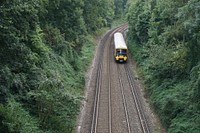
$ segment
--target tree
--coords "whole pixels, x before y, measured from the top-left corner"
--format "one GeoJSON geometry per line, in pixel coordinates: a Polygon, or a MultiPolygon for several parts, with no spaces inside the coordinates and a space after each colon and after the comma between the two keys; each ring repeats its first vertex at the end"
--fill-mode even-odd
{"type": "Polygon", "coordinates": [[[114,0],[115,8],[115,16],[116,18],[119,17],[124,14],[126,3],[127,5],[127,0],[114,0]]]}
{"type": "Polygon", "coordinates": [[[89,32],[93,32],[103,27],[108,25],[109,21],[113,21],[112,20],[114,16],[114,4],[113,0],[105,1],[107,0],[89,0],[91,1],[85,0],[84,3],[84,9],[83,13],[86,26],[89,32]]]}
{"type": "Polygon", "coordinates": [[[196,132],[200,129],[199,122],[199,111],[200,103],[199,99],[200,93],[199,66],[200,56],[199,51],[200,47],[199,43],[200,15],[200,2],[197,0],[155,0],[149,1],[137,0],[130,6],[128,14],[129,30],[128,34],[129,42],[129,50],[132,51],[134,56],[137,60],[146,83],[149,87],[148,90],[151,99],[162,121],[167,128],[167,132],[196,132]],[[172,108],[168,106],[172,104],[172,108]]]}

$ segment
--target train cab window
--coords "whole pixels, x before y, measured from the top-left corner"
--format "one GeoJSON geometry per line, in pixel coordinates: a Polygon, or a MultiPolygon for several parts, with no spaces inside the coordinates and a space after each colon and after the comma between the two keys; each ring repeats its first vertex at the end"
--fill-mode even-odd
{"type": "Polygon", "coordinates": [[[116,51],[116,55],[127,55],[127,50],[125,49],[117,49],[116,51]]]}

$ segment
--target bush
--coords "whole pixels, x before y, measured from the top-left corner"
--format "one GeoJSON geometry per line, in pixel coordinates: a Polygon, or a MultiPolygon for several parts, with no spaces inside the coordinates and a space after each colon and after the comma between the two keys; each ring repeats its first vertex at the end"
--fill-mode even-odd
{"type": "Polygon", "coordinates": [[[20,103],[18,102],[13,98],[9,98],[7,104],[5,105],[0,104],[0,115],[3,119],[2,123],[5,125],[4,128],[7,127],[10,133],[45,133],[49,133],[51,132],[46,132],[39,129],[39,122],[28,113],[28,111],[24,110],[24,109],[20,103]]]}

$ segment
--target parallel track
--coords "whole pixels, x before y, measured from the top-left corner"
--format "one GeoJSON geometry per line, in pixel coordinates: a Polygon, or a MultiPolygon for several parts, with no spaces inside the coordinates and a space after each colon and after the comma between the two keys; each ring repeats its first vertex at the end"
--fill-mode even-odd
{"type": "Polygon", "coordinates": [[[133,75],[128,65],[124,65],[124,67],[126,71],[127,76],[129,81],[129,86],[130,84],[131,88],[132,95],[134,99],[135,105],[137,112],[141,127],[143,133],[150,133],[150,130],[148,125],[147,120],[145,116],[145,114],[142,107],[141,103],[139,99],[138,93],[136,89],[137,89],[135,85],[135,83],[132,75],[133,75]]]}
{"type": "MultiPolygon", "coordinates": [[[[92,133],[96,133],[97,132],[98,124],[99,112],[100,100],[101,90],[102,74],[102,67],[103,65],[102,58],[100,58],[99,61],[97,73],[96,86],[96,90],[94,102],[93,115],[92,121],[91,128],[90,132],[92,133]]],[[[112,108],[111,101],[111,85],[110,78],[111,80],[110,73],[110,56],[109,58],[110,52],[110,46],[111,48],[110,44],[109,47],[106,52],[107,52],[108,56],[107,64],[108,64],[107,68],[108,76],[108,86],[109,84],[108,91],[109,95],[108,106],[109,104],[108,108],[109,116],[108,115],[109,121],[109,128],[108,126],[109,133],[113,132],[112,131],[112,115],[111,106],[112,108]]],[[[125,25],[120,27],[119,27],[107,33],[104,37],[104,38],[108,38],[105,36],[109,36],[109,35],[113,36],[113,35],[116,31],[120,31],[127,28],[127,25],[125,25]]],[[[108,40],[102,40],[101,44],[102,43],[103,44],[101,50],[102,48],[102,53],[104,53],[105,43],[108,40]]],[[[111,36],[110,38],[112,38],[111,36]]]]}
{"type": "MultiPolygon", "coordinates": [[[[103,61],[102,57],[99,57],[99,61],[97,71],[95,94],[93,105],[93,113],[92,117],[90,133],[104,132],[108,133],[112,133],[113,131],[113,123],[112,118],[113,120],[112,111],[112,85],[111,78],[112,78],[110,73],[112,69],[110,64],[111,60],[114,60],[113,55],[111,43],[112,42],[113,34],[118,31],[122,32],[126,30],[128,25],[124,25],[108,32],[104,37],[105,38],[101,41],[102,47],[101,45],[102,54],[103,56],[103,52],[107,58],[103,63],[103,61]],[[107,119],[104,124],[108,126],[104,127],[104,131],[101,131],[102,127],[99,127],[101,123],[99,123],[100,117],[104,117],[107,119]],[[104,100],[108,100],[106,105],[101,101],[101,97],[104,97],[104,100]],[[106,84],[108,84],[107,89],[101,87],[103,86],[107,86],[104,84],[106,83],[102,84],[107,80],[106,84]],[[105,113],[100,112],[100,108],[101,108],[105,109],[105,113]],[[105,44],[110,44],[105,52],[104,51],[106,48],[105,44]],[[103,79],[103,70],[105,74],[108,76],[103,79]],[[106,117],[107,116],[101,116],[100,114],[108,115],[107,118],[106,117]],[[101,95],[103,95],[108,94],[106,97],[101,95]],[[107,107],[100,107],[102,106],[109,106],[107,107]]],[[[135,83],[130,69],[128,65],[128,63],[124,64],[115,64],[117,65],[118,73],[118,78],[120,86],[120,89],[122,100],[124,111],[124,118],[126,122],[126,130],[128,133],[135,132],[136,130],[131,124],[129,113],[129,109],[126,97],[127,94],[124,91],[125,87],[124,86],[123,80],[121,75],[125,72],[120,71],[119,65],[124,65],[124,71],[126,71],[126,73],[128,81],[130,87],[129,87],[132,94],[132,97],[135,108],[137,111],[138,119],[142,133],[150,133],[150,130],[140,101],[138,97],[139,97],[137,93],[136,88],[134,85],[135,83]]]]}
{"type": "MultiPolygon", "coordinates": [[[[144,133],[149,133],[151,132],[146,118],[145,115],[145,113],[141,104],[137,90],[137,87],[135,86],[135,82],[133,78],[133,75],[128,65],[129,64],[125,64],[123,65],[126,72],[126,77],[127,75],[129,85],[131,90],[130,89],[134,103],[135,108],[137,112],[138,120],[139,118],[139,123],[141,128],[141,132],[144,133]]],[[[129,121],[129,117],[130,117],[128,113],[128,109],[126,97],[124,93],[124,87],[121,74],[122,72],[119,67],[119,65],[121,65],[120,63],[118,66],[119,78],[118,76],[119,80],[120,84],[121,84],[121,88],[123,97],[124,105],[124,109],[126,114],[126,118],[128,130],[129,133],[132,132],[134,132],[134,129],[131,129],[130,123],[129,121]]]]}
{"type": "Polygon", "coordinates": [[[123,105],[126,118],[126,122],[128,131],[128,133],[131,133],[130,122],[129,121],[128,108],[127,110],[128,106],[127,108],[127,102],[125,96],[123,83],[122,80],[124,79],[121,79],[121,73],[119,69],[119,65],[118,68],[119,72],[118,70],[119,74],[118,78],[119,80],[121,89],[121,93],[123,100],[123,105]]]}

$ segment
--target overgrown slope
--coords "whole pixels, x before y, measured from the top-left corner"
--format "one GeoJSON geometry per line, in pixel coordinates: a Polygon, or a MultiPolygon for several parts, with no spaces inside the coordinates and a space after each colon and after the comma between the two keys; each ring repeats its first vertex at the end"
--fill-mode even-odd
{"type": "Polygon", "coordinates": [[[110,24],[114,16],[114,1],[110,0],[100,0],[96,1],[90,0],[90,3],[86,0],[4,0],[0,4],[0,90],[0,132],[9,133],[71,133],[74,129],[76,117],[79,110],[79,106],[80,102],[83,98],[84,78],[85,72],[92,59],[95,46],[94,39],[91,35],[97,30],[110,24]]]}
{"type": "Polygon", "coordinates": [[[184,0],[186,1],[178,0],[154,0],[150,1],[136,0],[131,6],[127,15],[129,26],[129,31],[128,35],[129,39],[128,45],[134,58],[136,59],[147,86],[147,91],[149,94],[156,111],[160,116],[161,120],[166,127],[168,133],[198,133],[200,130],[200,99],[200,63],[199,65],[200,57],[200,16],[200,2],[197,0],[184,0]]]}

